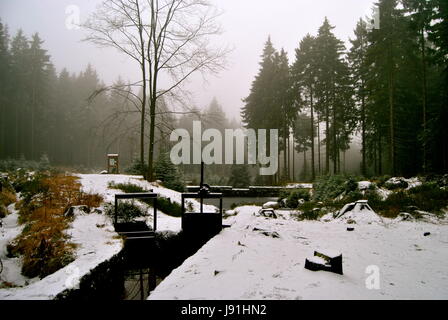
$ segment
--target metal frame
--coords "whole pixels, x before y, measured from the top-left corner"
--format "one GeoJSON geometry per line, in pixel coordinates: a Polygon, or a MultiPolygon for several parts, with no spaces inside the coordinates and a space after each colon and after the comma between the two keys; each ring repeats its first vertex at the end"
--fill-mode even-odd
{"type": "MultiPolygon", "coordinates": [[[[115,204],[114,219],[114,223],[117,224],[118,222],[117,207],[118,209],[118,200],[123,199],[153,199],[154,218],[153,221],[153,231],[154,233],[157,229],[157,201],[158,195],[159,194],[150,192],[151,193],[133,193],[119,194],[115,194],[115,204]]],[[[133,233],[131,232],[125,232],[128,233],[133,233]]]]}
{"type": "MultiPolygon", "coordinates": [[[[222,193],[182,193],[181,196],[181,210],[182,228],[183,230],[185,211],[185,199],[201,199],[200,206],[200,211],[199,213],[203,214],[203,199],[218,199],[220,200],[219,211],[222,218],[222,210],[223,198],[222,193]]],[[[210,214],[217,214],[214,212],[210,214]]]]}

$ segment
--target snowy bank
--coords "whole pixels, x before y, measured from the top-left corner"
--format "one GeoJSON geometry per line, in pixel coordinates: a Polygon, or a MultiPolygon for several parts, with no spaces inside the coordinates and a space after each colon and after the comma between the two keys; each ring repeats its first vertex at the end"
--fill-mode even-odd
{"type": "Polygon", "coordinates": [[[354,232],[346,232],[346,221],[336,220],[333,224],[315,221],[297,221],[285,215],[276,220],[253,215],[261,208],[247,206],[237,208],[238,215],[227,218],[233,227],[224,230],[200,249],[195,255],[189,258],[169,275],[149,296],[150,300],[167,299],[448,299],[448,272],[445,267],[448,257],[448,225],[407,222],[380,224],[356,224],[354,232]],[[342,253],[344,276],[322,271],[315,272],[304,269],[305,259],[313,256],[315,250],[335,250],[342,253]],[[366,282],[376,266],[379,271],[379,289],[368,289],[366,282]],[[424,232],[430,232],[430,236],[425,237],[424,232]]]}
{"type": "MultiPolygon", "coordinates": [[[[12,267],[7,272],[7,281],[24,286],[5,289],[0,289],[0,300],[48,300],[53,299],[58,295],[68,289],[75,289],[79,287],[80,279],[84,276],[88,274],[96,267],[103,262],[109,260],[116,255],[122,250],[123,244],[122,240],[118,238],[109,219],[104,215],[96,213],[77,215],[66,233],[71,236],[70,242],[77,244],[75,255],[75,261],[54,273],[40,280],[36,278],[29,280],[30,284],[25,286],[25,279],[20,273],[21,263],[18,263],[17,258],[13,258],[11,263],[7,262],[11,259],[5,257],[5,251],[6,243],[0,243],[2,248],[1,258],[7,266],[12,267]]],[[[9,229],[8,242],[20,233],[22,227],[17,225],[17,213],[15,212],[7,217],[7,221],[4,220],[4,228],[9,229]]]]}

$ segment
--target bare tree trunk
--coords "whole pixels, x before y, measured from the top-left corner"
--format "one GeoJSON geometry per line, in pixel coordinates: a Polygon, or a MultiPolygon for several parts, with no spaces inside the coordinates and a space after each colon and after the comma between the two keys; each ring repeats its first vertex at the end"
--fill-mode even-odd
{"type": "Polygon", "coordinates": [[[330,138],[329,119],[329,108],[327,102],[325,107],[326,111],[325,119],[326,131],[325,135],[326,137],[326,148],[325,167],[325,173],[328,174],[330,173],[330,138]]]}
{"type": "Polygon", "coordinates": [[[382,138],[381,134],[379,134],[378,139],[378,171],[379,175],[381,175],[383,174],[382,165],[382,138]]]}
{"type": "Polygon", "coordinates": [[[295,142],[294,138],[295,134],[295,128],[293,129],[293,133],[292,150],[292,181],[295,182],[295,142]]]}
{"type": "Polygon", "coordinates": [[[427,140],[426,136],[427,126],[427,121],[426,117],[427,109],[427,82],[426,53],[425,46],[426,46],[424,34],[424,27],[421,30],[421,37],[422,71],[422,90],[423,95],[422,99],[423,127],[423,173],[426,173],[427,169],[427,140]]]}
{"type": "Polygon", "coordinates": [[[303,164],[303,178],[306,182],[307,181],[308,173],[307,167],[306,150],[306,146],[303,153],[304,166],[303,164]]]}
{"type": "Polygon", "coordinates": [[[284,133],[283,142],[284,146],[283,155],[284,164],[283,171],[283,179],[287,180],[287,143],[287,136],[286,132],[287,128],[286,123],[285,121],[284,133]]]}
{"type": "Polygon", "coordinates": [[[390,120],[389,124],[390,128],[390,156],[392,167],[392,174],[396,176],[395,143],[395,137],[394,116],[394,97],[393,76],[393,71],[391,70],[389,74],[389,116],[390,120]]]}
{"type": "Polygon", "coordinates": [[[310,94],[310,98],[311,118],[310,122],[311,128],[311,180],[314,181],[316,176],[315,171],[315,150],[314,143],[315,145],[314,139],[315,141],[314,132],[314,108],[313,95],[313,91],[311,87],[310,94]]]}
{"type": "MultiPolygon", "coordinates": [[[[364,92],[362,93],[361,106],[361,116],[362,136],[362,160],[361,171],[363,176],[366,176],[366,131],[365,110],[365,101],[364,92]]],[[[364,88],[364,84],[362,84],[363,89],[364,88]]]]}
{"type": "Polygon", "coordinates": [[[141,60],[140,65],[142,80],[143,80],[142,87],[141,115],[140,124],[140,161],[142,173],[143,176],[146,177],[146,173],[144,169],[145,160],[144,159],[144,148],[145,144],[144,142],[145,134],[144,136],[145,126],[146,105],[147,101],[147,76],[146,69],[145,46],[145,42],[143,36],[143,25],[141,17],[141,13],[138,1],[136,1],[137,12],[138,22],[138,28],[140,48],[141,60]]]}
{"type": "Polygon", "coordinates": [[[323,173],[322,172],[321,163],[321,147],[320,130],[320,115],[318,114],[317,132],[318,142],[318,164],[319,174],[323,173]]]}

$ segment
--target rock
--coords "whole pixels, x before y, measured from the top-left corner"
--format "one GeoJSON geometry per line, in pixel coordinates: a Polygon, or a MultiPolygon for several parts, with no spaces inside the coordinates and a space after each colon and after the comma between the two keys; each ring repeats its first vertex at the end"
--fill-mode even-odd
{"type": "Polygon", "coordinates": [[[280,238],[280,236],[277,232],[273,231],[275,232],[264,231],[266,232],[261,232],[261,234],[274,238],[280,238]]]}
{"type": "Polygon", "coordinates": [[[432,233],[429,232],[428,232],[424,233],[424,235],[425,237],[430,235],[432,233]]]}
{"type": "Polygon", "coordinates": [[[282,208],[286,208],[287,206],[287,199],[285,198],[281,200],[280,201],[280,205],[282,208]]]}
{"type": "Polygon", "coordinates": [[[400,212],[397,218],[399,219],[397,220],[404,221],[410,221],[414,220],[414,217],[410,214],[406,212],[400,212]]]}
{"type": "Polygon", "coordinates": [[[405,189],[406,189],[410,186],[409,185],[405,178],[399,177],[393,177],[386,181],[385,186],[387,189],[392,190],[400,188],[405,189]]]}
{"type": "Polygon", "coordinates": [[[413,212],[419,210],[419,208],[415,206],[407,206],[405,209],[408,211],[413,212]]]}
{"type": "Polygon", "coordinates": [[[262,209],[258,212],[258,216],[262,216],[264,217],[277,219],[277,216],[274,210],[272,209],[262,209]]]}
{"type": "Polygon", "coordinates": [[[84,205],[79,205],[81,206],[73,206],[68,209],[64,214],[65,217],[72,217],[81,214],[86,214],[90,213],[90,209],[88,206],[84,205]]]}
{"type": "Polygon", "coordinates": [[[262,208],[265,209],[277,209],[279,208],[279,204],[278,202],[270,201],[272,202],[267,202],[264,204],[263,204],[262,208]]]}

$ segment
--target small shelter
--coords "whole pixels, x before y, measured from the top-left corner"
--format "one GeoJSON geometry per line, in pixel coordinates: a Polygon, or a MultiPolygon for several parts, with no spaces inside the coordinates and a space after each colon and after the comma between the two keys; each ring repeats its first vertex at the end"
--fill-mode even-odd
{"type": "Polygon", "coordinates": [[[117,154],[108,154],[107,157],[107,170],[108,174],[119,174],[119,155],[117,154]]]}

